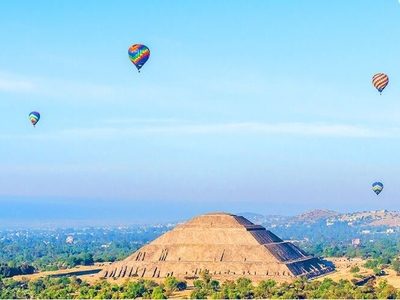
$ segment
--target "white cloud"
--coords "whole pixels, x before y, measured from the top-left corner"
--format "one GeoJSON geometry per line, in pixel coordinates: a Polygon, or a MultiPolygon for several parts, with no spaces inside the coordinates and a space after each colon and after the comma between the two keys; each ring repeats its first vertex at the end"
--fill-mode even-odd
{"type": "Polygon", "coordinates": [[[34,134],[14,134],[10,132],[6,133],[0,134],[0,139],[38,139],[42,140],[61,139],[68,139],[73,140],[83,138],[92,139],[109,139],[133,136],[160,135],[228,135],[243,134],[266,135],[297,136],[301,136],[341,138],[400,138],[400,128],[395,127],[383,128],[373,128],[365,126],[350,124],[324,123],[312,122],[279,122],[275,123],[261,122],[222,122],[218,123],[198,122],[168,118],[152,118],[148,119],[134,118],[127,118],[125,119],[110,119],[106,120],[94,127],[79,127],[56,130],[50,130],[46,132],[40,130],[34,132],[34,134]]]}
{"type": "Polygon", "coordinates": [[[126,122],[107,122],[110,126],[86,128],[72,128],[46,134],[33,135],[32,138],[53,139],[63,139],[67,138],[72,139],[84,138],[93,139],[108,139],[140,135],[216,135],[249,134],[272,135],[330,137],[341,138],[400,138],[400,129],[396,128],[384,129],[376,129],[354,125],[340,124],[306,123],[274,123],[252,122],[208,123],[179,122],[177,121],[166,122],[163,120],[139,121],[130,123],[126,120],[126,122]]]}
{"type": "Polygon", "coordinates": [[[381,137],[388,137],[388,135],[382,135],[382,131],[353,125],[335,124],[305,123],[273,123],[251,122],[238,122],[234,123],[202,124],[185,124],[176,126],[162,127],[147,127],[143,129],[147,132],[161,133],[192,134],[209,134],[240,133],[253,134],[280,135],[320,136],[333,137],[356,137],[360,138],[381,137]]]}

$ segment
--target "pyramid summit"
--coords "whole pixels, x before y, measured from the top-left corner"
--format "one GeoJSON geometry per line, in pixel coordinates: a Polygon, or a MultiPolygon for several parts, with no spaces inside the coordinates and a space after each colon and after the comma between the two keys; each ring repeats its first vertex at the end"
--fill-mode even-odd
{"type": "Polygon", "coordinates": [[[99,277],[114,278],[127,277],[164,278],[170,276],[188,279],[196,279],[202,270],[207,270],[216,278],[234,279],[243,276],[256,280],[269,279],[287,279],[302,276],[310,278],[322,275],[333,271],[333,265],[327,262],[309,255],[290,242],[284,241],[262,226],[254,224],[242,216],[218,212],[198,216],[164,234],[150,243],[144,246],[122,261],[116,262],[108,266],[99,273],[99,277]]]}

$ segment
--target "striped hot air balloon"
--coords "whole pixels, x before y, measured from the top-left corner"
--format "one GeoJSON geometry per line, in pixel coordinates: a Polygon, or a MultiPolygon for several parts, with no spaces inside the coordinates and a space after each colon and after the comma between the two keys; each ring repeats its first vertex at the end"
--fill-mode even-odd
{"type": "Polygon", "coordinates": [[[140,72],[141,67],[146,63],[149,58],[150,54],[150,51],[148,47],[144,45],[138,44],[133,44],[128,50],[128,52],[129,58],[134,65],[135,65],[139,72],[140,72]]]}
{"type": "Polygon", "coordinates": [[[384,186],[383,185],[381,182],[374,182],[372,185],[372,190],[378,195],[380,194],[383,189],[384,186]]]}
{"type": "Polygon", "coordinates": [[[372,79],[372,82],[374,86],[380,93],[381,94],[382,92],[388,84],[389,82],[389,78],[386,74],[382,73],[378,73],[374,75],[372,79]]]}
{"type": "Polygon", "coordinates": [[[35,111],[34,111],[29,114],[29,119],[34,127],[35,127],[35,126],[40,119],[40,113],[35,111]]]}

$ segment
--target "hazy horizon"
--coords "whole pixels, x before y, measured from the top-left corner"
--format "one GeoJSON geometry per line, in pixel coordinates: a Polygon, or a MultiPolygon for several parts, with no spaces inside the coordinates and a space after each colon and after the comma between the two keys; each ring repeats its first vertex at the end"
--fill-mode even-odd
{"type": "Polygon", "coordinates": [[[291,215],[318,208],[325,208],[342,212],[386,209],[399,211],[400,149],[400,69],[398,31],[400,27],[400,5],[398,1],[357,0],[353,1],[189,1],[142,1],[138,11],[132,1],[7,1],[0,4],[0,34],[2,38],[0,61],[0,223],[29,222],[112,222],[120,220],[142,222],[147,220],[172,221],[211,211],[250,212],[291,215]],[[128,58],[128,46],[141,42],[150,48],[151,56],[139,74],[128,58]],[[372,74],[384,71],[391,78],[381,97],[371,84],[372,74]],[[29,122],[28,114],[35,109],[43,116],[34,129],[29,122]],[[373,181],[382,181],[386,187],[378,197],[370,190],[373,181]]]}
{"type": "Polygon", "coordinates": [[[370,210],[377,210],[388,209],[375,207],[370,209],[363,208],[357,209],[338,210],[332,207],[308,207],[300,205],[290,210],[287,210],[277,204],[275,209],[253,209],[244,203],[234,203],[229,208],[222,203],[218,204],[207,203],[207,205],[198,204],[187,206],[184,201],[180,202],[167,203],[161,206],[159,201],[147,201],[138,206],[137,203],[121,202],[114,202],[111,204],[107,201],[96,202],[94,206],[92,201],[85,202],[68,199],[33,201],[25,199],[12,199],[8,201],[0,200],[1,207],[6,207],[6,210],[0,210],[0,228],[22,228],[33,227],[37,228],[58,227],[111,226],[124,226],[146,224],[152,224],[172,222],[180,222],[201,214],[213,212],[224,212],[236,214],[252,213],[266,216],[270,215],[293,216],[307,212],[320,209],[332,210],[341,213],[349,213],[370,210]]]}

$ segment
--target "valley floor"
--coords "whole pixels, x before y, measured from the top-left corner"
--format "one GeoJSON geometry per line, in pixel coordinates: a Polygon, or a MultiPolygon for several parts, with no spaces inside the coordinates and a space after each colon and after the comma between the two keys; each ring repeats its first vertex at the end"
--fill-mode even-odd
{"type": "MultiPolygon", "coordinates": [[[[359,267],[360,271],[356,273],[365,277],[372,276],[374,271],[363,266],[367,261],[360,258],[344,258],[346,257],[336,258],[329,257],[325,259],[333,262],[337,271],[317,279],[322,280],[326,278],[330,278],[335,281],[343,279],[351,280],[355,278],[355,274],[350,271],[352,267],[359,267]]],[[[384,268],[385,275],[379,276],[377,280],[377,284],[378,283],[383,280],[387,280],[388,283],[398,289],[400,289],[400,278],[393,269],[388,268],[384,268]]]]}
{"type": "MultiPolygon", "coordinates": [[[[373,276],[373,270],[364,267],[366,260],[359,258],[344,258],[346,257],[336,258],[331,257],[326,259],[333,262],[336,268],[336,271],[314,280],[322,280],[326,278],[330,278],[335,281],[342,279],[352,280],[353,279],[359,279],[350,271],[353,267],[357,266],[360,270],[357,274],[364,277],[373,276]]],[[[48,276],[54,277],[69,276],[75,276],[92,284],[99,279],[95,275],[100,269],[110,263],[104,263],[100,264],[96,264],[92,266],[79,266],[69,269],[54,271],[41,272],[30,275],[13,276],[14,280],[30,280],[48,276]]],[[[388,283],[398,289],[400,289],[400,276],[396,275],[395,271],[389,268],[384,268],[385,275],[378,277],[377,282],[378,283],[383,280],[387,280],[388,283]]],[[[118,279],[109,279],[109,280],[118,284],[125,282],[127,278],[122,278],[118,279]]],[[[188,282],[188,287],[190,292],[190,286],[192,286],[192,282],[188,282]]],[[[185,291],[185,295],[189,291],[185,291]]]]}

